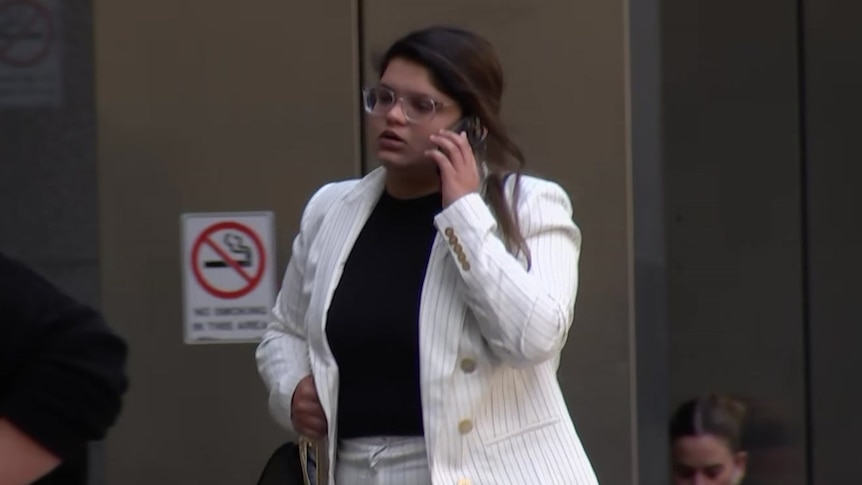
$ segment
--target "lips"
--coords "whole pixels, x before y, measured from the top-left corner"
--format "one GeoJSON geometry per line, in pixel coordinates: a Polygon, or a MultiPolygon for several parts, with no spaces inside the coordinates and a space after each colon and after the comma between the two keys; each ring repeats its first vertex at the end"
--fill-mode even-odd
{"type": "Polygon", "coordinates": [[[390,130],[386,130],[378,137],[378,148],[387,151],[403,151],[407,145],[405,140],[392,131],[390,130]]]}
{"type": "Polygon", "coordinates": [[[387,140],[391,141],[404,143],[406,141],[401,137],[394,132],[390,130],[386,130],[378,137],[382,140],[387,140]]]}

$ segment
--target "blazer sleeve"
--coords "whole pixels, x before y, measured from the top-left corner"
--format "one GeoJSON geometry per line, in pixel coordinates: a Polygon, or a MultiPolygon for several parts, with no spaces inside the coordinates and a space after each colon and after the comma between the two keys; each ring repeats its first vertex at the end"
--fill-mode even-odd
{"type": "Polygon", "coordinates": [[[518,214],[521,230],[531,254],[532,264],[528,270],[524,262],[508,252],[498,233],[497,223],[491,211],[479,194],[469,194],[457,200],[436,216],[435,224],[449,243],[449,249],[465,284],[465,300],[475,315],[482,334],[495,354],[513,367],[524,367],[538,364],[558,356],[564,346],[573,318],[578,282],[578,266],[581,247],[581,232],[573,220],[570,198],[558,184],[538,179],[525,179],[523,197],[519,205],[518,214]]]}
{"type": "Polygon", "coordinates": [[[332,184],[327,184],[316,192],[307,203],[302,216],[299,232],[293,242],[291,256],[272,313],[272,319],[256,351],[256,359],[259,373],[269,393],[268,401],[270,413],[279,424],[291,431],[295,431],[291,422],[291,402],[294,391],[300,380],[311,373],[306,335],[305,317],[310,298],[310,287],[305,284],[306,263],[309,249],[323,214],[318,209],[318,204],[324,193],[332,184]]]}
{"type": "Polygon", "coordinates": [[[0,331],[0,384],[0,415],[62,460],[80,450],[88,441],[103,439],[120,414],[123,396],[128,386],[126,371],[127,346],[124,340],[113,332],[96,310],[73,299],[23,264],[0,255],[0,331]]]}

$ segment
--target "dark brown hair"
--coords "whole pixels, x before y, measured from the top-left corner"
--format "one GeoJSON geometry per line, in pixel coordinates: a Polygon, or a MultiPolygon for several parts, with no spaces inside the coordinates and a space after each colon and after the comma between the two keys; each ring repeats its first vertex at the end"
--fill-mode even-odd
{"type": "Polygon", "coordinates": [[[744,432],[747,411],[745,404],[728,396],[716,394],[712,394],[690,400],[682,404],[672,416],[670,426],[670,435],[672,443],[679,438],[693,436],[711,435],[724,440],[732,452],[742,451],[745,445],[744,432]]]}
{"type": "Polygon", "coordinates": [[[522,152],[509,136],[500,118],[501,104],[504,87],[502,66],[494,48],[488,41],[474,33],[454,27],[436,26],[411,32],[397,41],[387,50],[378,63],[378,72],[381,76],[391,60],[397,58],[413,61],[428,69],[435,87],[457,101],[466,117],[476,117],[487,131],[486,152],[486,162],[489,172],[486,182],[486,199],[502,232],[507,249],[514,254],[522,253],[530,265],[530,253],[520,229],[516,211],[520,189],[520,179],[525,160],[522,152]],[[515,175],[514,199],[508,205],[504,192],[505,177],[515,175]]]}

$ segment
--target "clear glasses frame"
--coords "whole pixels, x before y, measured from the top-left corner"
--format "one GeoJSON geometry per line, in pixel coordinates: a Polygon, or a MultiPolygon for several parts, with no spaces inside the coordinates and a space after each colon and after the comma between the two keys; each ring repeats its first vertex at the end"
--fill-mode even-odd
{"type": "Polygon", "coordinates": [[[432,120],[439,110],[448,105],[427,95],[417,94],[406,94],[400,96],[391,89],[384,87],[367,87],[362,89],[363,105],[366,113],[375,116],[386,116],[395,105],[399,104],[407,121],[413,123],[424,123],[432,120]]]}

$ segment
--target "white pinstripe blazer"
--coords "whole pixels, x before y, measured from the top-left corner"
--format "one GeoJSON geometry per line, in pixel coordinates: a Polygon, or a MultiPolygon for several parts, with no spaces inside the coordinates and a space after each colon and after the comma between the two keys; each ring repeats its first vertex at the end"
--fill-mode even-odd
{"type": "MultiPolygon", "coordinates": [[[[527,272],[525,259],[512,256],[501,241],[493,214],[478,193],[464,196],[436,215],[437,236],[432,247],[421,296],[420,315],[420,379],[424,427],[431,474],[435,485],[523,485],[527,484],[594,485],[598,482],[569,414],[556,377],[560,354],[572,321],[577,284],[581,234],[573,220],[570,200],[559,184],[524,176],[518,210],[522,232],[532,253],[532,268],[527,272]]],[[[269,391],[269,408],[277,422],[292,431],[290,404],[296,384],[305,376],[313,373],[320,400],[329,422],[328,463],[335,463],[337,397],[339,372],[325,334],[327,309],[354,243],[384,188],[385,169],[380,167],[363,178],[326,184],[308,201],[274,310],[274,318],[257,350],[258,369],[269,391]]],[[[514,177],[509,177],[507,192],[511,197],[514,177]]],[[[329,469],[329,483],[334,483],[333,466],[329,469]]]]}

